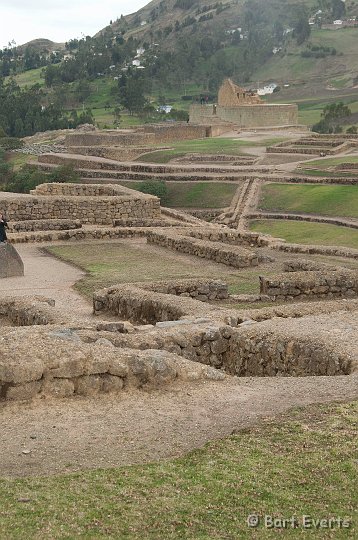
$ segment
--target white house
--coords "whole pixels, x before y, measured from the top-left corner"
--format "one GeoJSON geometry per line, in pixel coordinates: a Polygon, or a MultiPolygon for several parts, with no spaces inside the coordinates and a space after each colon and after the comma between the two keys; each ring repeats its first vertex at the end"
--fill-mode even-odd
{"type": "Polygon", "coordinates": [[[258,88],[257,93],[258,95],[262,96],[272,94],[277,87],[277,84],[275,83],[270,83],[270,84],[263,86],[265,87],[258,88]]]}
{"type": "Polygon", "coordinates": [[[169,114],[171,112],[172,108],[172,106],[168,105],[162,105],[158,107],[157,112],[166,113],[164,114],[169,114]]]}

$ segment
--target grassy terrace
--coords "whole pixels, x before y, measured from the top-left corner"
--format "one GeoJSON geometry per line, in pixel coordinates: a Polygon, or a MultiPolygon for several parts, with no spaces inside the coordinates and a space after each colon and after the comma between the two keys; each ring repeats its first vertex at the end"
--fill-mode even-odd
{"type": "Polygon", "coordinates": [[[154,151],[144,155],[136,160],[142,162],[166,163],[173,159],[189,153],[216,154],[240,155],[245,154],[245,151],[251,147],[266,147],[287,140],[286,138],[267,138],[259,142],[247,140],[231,138],[208,138],[204,139],[179,141],[174,143],[170,143],[171,150],[154,151]]]}
{"type": "Polygon", "coordinates": [[[329,170],[342,163],[358,163],[358,156],[345,156],[343,157],[337,157],[314,160],[305,163],[305,168],[312,167],[312,168],[324,171],[325,170],[329,170]]]}
{"type": "MultiPolygon", "coordinates": [[[[237,183],[211,182],[166,182],[167,190],[167,197],[164,205],[169,207],[188,208],[200,208],[204,209],[217,208],[223,208],[229,206],[234,195],[238,187],[237,183]]],[[[143,182],[122,182],[122,184],[132,189],[137,189],[143,182]]]]}
{"type": "Polygon", "coordinates": [[[267,211],[277,211],[287,213],[300,213],[348,217],[358,218],[358,187],[354,185],[353,186],[337,185],[306,185],[274,184],[265,184],[262,189],[259,205],[260,209],[267,211]]]}
{"type": "Polygon", "coordinates": [[[242,431],[224,440],[214,442],[182,458],[154,464],[134,466],[108,470],[104,469],[46,478],[0,479],[0,536],[9,540],[82,538],[89,539],[159,540],[270,539],[279,535],[295,539],[304,537],[341,539],[354,538],[357,504],[354,456],[356,449],[355,421],[358,413],[357,403],[347,403],[296,410],[273,421],[264,421],[260,426],[242,431]],[[247,518],[249,514],[268,515],[284,518],[297,516],[299,527],[288,531],[265,529],[261,521],[256,532],[247,526],[247,518]],[[341,516],[350,522],[349,528],[339,529],[302,530],[302,515],[309,515],[317,519],[341,516]],[[18,500],[29,498],[27,504],[18,500]]]}
{"type": "Polygon", "coordinates": [[[348,247],[358,249],[358,230],[333,225],[282,220],[253,220],[249,226],[252,231],[273,235],[272,236],[284,239],[290,243],[320,245],[337,246],[348,247]]]}
{"type": "Polygon", "coordinates": [[[245,269],[236,269],[215,263],[208,260],[200,259],[143,243],[123,241],[124,242],[99,243],[94,247],[93,243],[87,244],[81,243],[74,245],[51,246],[48,251],[52,254],[85,270],[87,275],[77,283],[74,287],[91,301],[93,292],[102,288],[111,286],[117,283],[125,283],[186,278],[207,278],[222,279],[230,285],[230,292],[234,294],[259,293],[259,277],[262,273],[262,268],[258,267],[245,269]]]}

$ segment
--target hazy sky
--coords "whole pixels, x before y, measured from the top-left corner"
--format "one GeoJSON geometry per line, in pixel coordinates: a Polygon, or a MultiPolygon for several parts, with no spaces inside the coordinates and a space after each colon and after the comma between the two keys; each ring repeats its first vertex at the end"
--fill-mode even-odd
{"type": "Polygon", "coordinates": [[[132,13],[149,3],[149,0],[0,0],[0,48],[4,47],[13,39],[19,45],[36,38],[46,38],[56,42],[65,42],[72,38],[79,38],[82,34],[91,36],[122,14],[132,13]]]}

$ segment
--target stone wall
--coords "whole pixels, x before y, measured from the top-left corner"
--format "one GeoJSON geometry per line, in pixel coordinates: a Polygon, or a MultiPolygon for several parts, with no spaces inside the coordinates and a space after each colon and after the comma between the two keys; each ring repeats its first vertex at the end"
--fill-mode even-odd
{"type": "Polygon", "coordinates": [[[126,285],[118,285],[93,293],[93,311],[97,315],[103,312],[108,312],[119,317],[120,319],[142,324],[155,324],[165,321],[171,321],[191,317],[202,317],[209,316],[214,312],[218,317],[217,308],[210,306],[204,306],[202,302],[228,298],[228,288],[226,284],[220,281],[212,280],[200,280],[190,279],[170,282],[144,283],[134,283],[126,285]]]}
{"type": "Polygon", "coordinates": [[[169,232],[165,233],[157,232],[149,232],[147,239],[148,243],[152,243],[173,250],[207,259],[233,267],[240,268],[258,266],[260,258],[256,253],[245,248],[237,246],[233,246],[229,247],[225,244],[221,242],[213,242],[194,238],[169,232]]]}
{"type": "Polygon", "coordinates": [[[314,271],[296,272],[288,274],[279,274],[272,278],[260,277],[260,293],[268,296],[274,300],[284,300],[320,298],[349,297],[354,297],[358,295],[358,272],[341,269],[338,271],[314,271]]]}
{"type": "Polygon", "coordinates": [[[188,235],[194,238],[215,242],[219,242],[232,245],[254,247],[252,246],[261,247],[266,247],[270,243],[268,239],[258,233],[251,232],[237,231],[225,229],[220,229],[196,228],[188,231],[188,235]]]}
{"type": "Polygon", "coordinates": [[[47,330],[31,329],[31,333],[25,329],[5,329],[3,333],[2,354],[0,361],[0,401],[28,400],[38,397],[70,397],[74,395],[93,396],[103,393],[118,393],[129,388],[159,388],[179,380],[195,380],[204,379],[223,380],[225,375],[207,366],[201,366],[169,352],[157,350],[131,350],[127,349],[115,350],[107,339],[97,339],[95,344],[82,343],[74,331],[59,327],[51,327],[47,330]],[[36,349],[36,355],[30,353],[36,349]]]}
{"type": "Polygon", "coordinates": [[[215,119],[219,119],[225,122],[229,122],[243,128],[255,128],[271,126],[295,126],[298,122],[298,110],[297,105],[287,104],[258,104],[254,105],[240,105],[233,107],[229,107],[217,106],[215,114],[212,105],[203,106],[201,105],[192,105],[190,109],[190,122],[199,123],[209,123],[215,119]]]}
{"type": "Polygon", "coordinates": [[[26,196],[7,196],[2,199],[0,193],[0,204],[2,209],[9,221],[50,220],[71,220],[75,219],[85,224],[91,224],[112,225],[114,219],[160,219],[160,200],[156,197],[140,193],[126,188],[87,184],[45,184],[34,189],[34,195],[26,196]]]}
{"type": "Polygon", "coordinates": [[[9,224],[9,232],[13,233],[14,232],[44,231],[55,230],[73,230],[82,228],[82,224],[79,220],[61,219],[56,220],[54,219],[50,219],[48,220],[33,220],[21,221],[13,222],[9,224]]]}
{"type": "MultiPolygon", "coordinates": [[[[358,322],[356,311],[336,312],[325,315],[316,315],[295,319],[274,319],[261,322],[247,320],[237,328],[214,320],[196,319],[159,323],[153,328],[143,327],[143,331],[130,334],[103,333],[103,337],[111,341],[118,348],[128,347],[143,350],[150,348],[160,348],[191,360],[219,368],[233,375],[244,376],[285,376],[328,375],[349,374],[358,368],[354,357],[355,345],[348,340],[352,325],[356,326],[358,322]],[[338,329],[337,333],[333,332],[332,316],[334,319],[334,327],[338,329]]],[[[90,342],[94,339],[87,330],[80,333],[82,339],[90,342]]]]}
{"type": "Polygon", "coordinates": [[[116,147],[139,146],[151,144],[155,144],[154,133],[146,133],[142,132],[138,133],[130,130],[127,131],[123,130],[121,131],[107,131],[83,133],[76,133],[68,134],[65,139],[65,146],[70,147],[85,147],[83,146],[93,147],[97,146],[102,147],[116,147]]]}
{"type": "Polygon", "coordinates": [[[143,126],[143,131],[145,134],[154,136],[155,143],[158,144],[162,143],[175,142],[179,140],[184,140],[201,139],[210,136],[210,132],[207,130],[206,126],[183,123],[176,122],[172,124],[151,124],[143,126]]]}
{"type": "Polygon", "coordinates": [[[23,297],[5,297],[0,299],[0,315],[4,317],[14,326],[22,326],[45,325],[66,322],[68,318],[65,316],[59,317],[59,313],[53,309],[54,301],[47,298],[38,296],[33,298],[23,297]]]}
{"type": "Polygon", "coordinates": [[[126,162],[127,161],[133,161],[140,157],[140,156],[149,152],[158,151],[168,149],[168,147],[154,148],[149,146],[145,147],[125,146],[118,147],[88,146],[72,146],[67,149],[68,153],[92,156],[96,156],[104,158],[126,162]]]}

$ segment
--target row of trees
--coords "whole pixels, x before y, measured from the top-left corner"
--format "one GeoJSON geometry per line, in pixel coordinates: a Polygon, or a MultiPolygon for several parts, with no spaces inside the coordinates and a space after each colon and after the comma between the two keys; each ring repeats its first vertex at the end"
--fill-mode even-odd
{"type": "Polygon", "coordinates": [[[73,128],[82,123],[93,122],[93,117],[91,111],[84,111],[79,115],[75,110],[68,114],[57,102],[52,102],[48,103],[46,97],[38,84],[28,89],[22,89],[12,80],[5,84],[3,79],[0,79],[0,131],[11,137],[22,137],[30,135],[40,131],[69,128],[73,128]]]}

